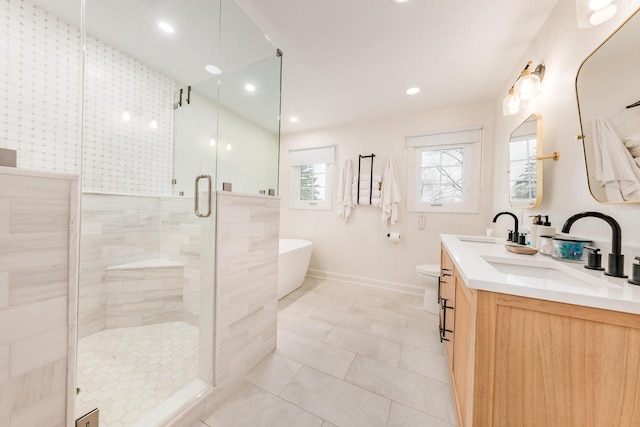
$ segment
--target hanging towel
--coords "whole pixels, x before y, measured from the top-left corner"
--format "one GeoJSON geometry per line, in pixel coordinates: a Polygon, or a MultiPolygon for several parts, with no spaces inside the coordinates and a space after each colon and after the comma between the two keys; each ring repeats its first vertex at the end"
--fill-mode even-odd
{"type": "Polygon", "coordinates": [[[346,223],[354,206],[354,200],[351,189],[352,175],[351,160],[348,158],[344,160],[340,173],[338,195],[338,213],[340,218],[346,223]]]}
{"type": "Polygon", "coordinates": [[[625,146],[610,123],[605,118],[596,118],[593,122],[593,143],[596,172],[596,178],[605,189],[609,201],[636,200],[640,198],[640,172],[630,152],[625,146]]]}
{"type": "Polygon", "coordinates": [[[394,161],[390,158],[387,163],[383,177],[381,192],[382,214],[382,223],[385,224],[388,220],[391,225],[398,223],[398,216],[399,204],[401,200],[399,185],[397,178],[396,170],[394,161]]]}
{"type": "Polygon", "coordinates": [[[362,205],[370,205],[376,207],[381,207],[381,199],[379,198],[373,197],[370,202],[369,196],[363,196],[361,195],[359,199],[359,204],[362,205]]]}

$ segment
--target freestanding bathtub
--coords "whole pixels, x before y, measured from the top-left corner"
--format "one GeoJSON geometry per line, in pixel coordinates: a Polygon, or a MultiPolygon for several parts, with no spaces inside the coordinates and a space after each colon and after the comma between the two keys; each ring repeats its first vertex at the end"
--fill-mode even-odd
{"type": "Polygon", "coordinates": [[[279,239],[279,263],[278,290],[277,295],[279,300],[301,286],[306,275],[310,260],[312,249],[312,242],[307,240],[293,239],[279,239]]]}

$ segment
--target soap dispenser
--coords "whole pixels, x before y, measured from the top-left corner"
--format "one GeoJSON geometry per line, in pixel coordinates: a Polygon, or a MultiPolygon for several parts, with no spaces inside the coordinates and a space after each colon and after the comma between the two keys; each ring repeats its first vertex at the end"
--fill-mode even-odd
{"type": "Polygon", "coordinates": [[[538,227],[543,224],[541,215],[534,215],[529,218],[533,218],[528,239],[530,243],[528,244],[532,247],[537,248],[538,227]]]}
{"type": "Polygon", "coordinates": [[[640,285],[640,256],[634,257],[637,262],[633,264],[632,269],[632,277],[627,281],[631,284],[638,285],[640,285]]]}
{"type": "Polygon", "coordinates": [[[540,236],[555,236],[556,234],[556,228],[551,226],[551,224],[549,220],[549,215],[541,215],[541,218],[544,218],[544,221],[541,221],[541,223],[537,228],[538,236],[537,234],[538,240],[540,236]]]}

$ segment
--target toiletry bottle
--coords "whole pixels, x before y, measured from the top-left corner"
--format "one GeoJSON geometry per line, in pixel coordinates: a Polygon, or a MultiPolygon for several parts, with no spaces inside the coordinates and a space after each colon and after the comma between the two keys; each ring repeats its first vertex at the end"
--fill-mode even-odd
{"type": "Polygon", "coordinates": [[[527,244],[531,246],[532,247],[537,248],[537,242],[538,232],[537,230],[540,225],[542,225],[541,216],[539,215],[533,215],[535,216],[530,216],[532,219],[532,224],[530,228],[530,231],[528,235],[528,239],[527,244]]]}

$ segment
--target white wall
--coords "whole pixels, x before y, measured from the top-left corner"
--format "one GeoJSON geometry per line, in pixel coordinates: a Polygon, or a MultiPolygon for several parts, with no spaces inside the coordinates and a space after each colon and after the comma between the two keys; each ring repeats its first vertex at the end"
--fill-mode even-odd
{"type": "MultiPolygon", "coordinates": [[[[628,8],[611,21],[591,29],[577,29],[574,0],[561,0],[522,59],[522,67],[529,60],[537,61],[544,60],[547,69],[540,96],[516,116],[502,117],[502,101],[511,83],[506,81],[502,92],[495,98],[495,142],[493,182],[493,211],[509,209],[507,180],[508,144],[509,135],[528,115],[535,112],[542,115],[543,136],[545,152],[560,151],[560,158],[558,162],[544,161],[544,190],[542,203],[539,208],[518,212],[526,216],[536,213],[549,214],[553,224],[559,228],[570,215],[583,211],[594,210],[611,215],[619,221],[623,230],[623,245],[640,246],[640,227],[637,226],[640,204],[622,205],[602,205],[593,200],[588,190],[582,143],[574,138],[581,133],[575,91],[575,80],[578,69],[583,60],[631,14],[640,5],[640,1],[633,0],[628,8]]],[[[573,226],[571,233],[609,242],[611,237],[610,227],[599,219],[582,219],[573,226]]],[[[640,254],[640,250],[626,249],[627,261],[640,254]]],[[[509,222],[500,222],[500,231],[504,232],[509,222]]],[[[520,69],[513,69],[513,77],[518,75],[520,69]]]]}
{"type": "Polygon", "coordinates": [[[493,131],[493,111],[491,103],[440,109],[391,117],[339,127],[283,136],[280,158],[281,234],[281,238],[303,238],[313,241],[313,253],[310,268],[333,273],[356,276],[360,279],[370,279],[414,285],[418,284],[415,272],[416,264],[439,263],[439,233],[484,234],[490,212],[492,139],[493,131]],[[406,212],[407,150],[404,137],[437,131],[467,127],[474,125],[484,125],[481,205],[480,214],[451,214],[425,213],[426,225],[424,230],[418,230],[418,214],[406,212]],[[334,179],[332,211],[291,210],[289,206],[291,169],[288,165],[288,149],[328,145],[337,145],[334,174],[336,178],[343,159],[350,158],[356,174],[359,154],[375,154],[374,172],[381,175],[389,157],[395,158],[400,186],[403,196],[398,224],[389,228],[381,226],[381,210],[370,206],[358,206],[346,224],[337,216],[337,179],[334,179]],[[385,235],[390,231],[398,231],[401,235],[400,243],[394,245],[385,235]]]}

